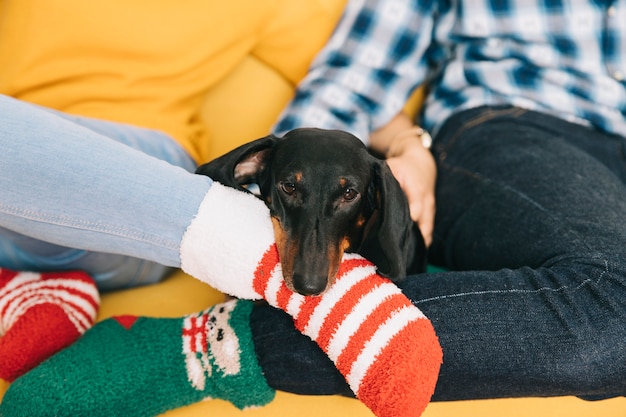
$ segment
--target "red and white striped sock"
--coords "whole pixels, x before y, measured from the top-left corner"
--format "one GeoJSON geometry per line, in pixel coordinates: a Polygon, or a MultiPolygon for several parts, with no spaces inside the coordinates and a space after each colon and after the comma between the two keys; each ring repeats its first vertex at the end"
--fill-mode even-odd
{"type": "Polygon", "coordinates": [[[0,268],[0,378],[11,382],[63,348],[68,346],[94,324],[100,301],[98,291],[91,277],[80,271],[51,273],[17,272],[0,268]]]}
{"type": "Polygon", "coordinates": [[[442,351],[431,323],[410,301],[395,284],[376,274],[375,266],[357,254],[345,254],[334,285],[323,295],[314,297],[305,297],[288,289],[284,282],[276,248],[274,245],[265,255],[255,274],[254,287],[270,304],[287,312],[293,317],[297,329],[316,342],[331,359],[345,378],[356,396],[379,417],[398,417],[419,416],[427,406],[433,393],[442,360],[442,351]]]}

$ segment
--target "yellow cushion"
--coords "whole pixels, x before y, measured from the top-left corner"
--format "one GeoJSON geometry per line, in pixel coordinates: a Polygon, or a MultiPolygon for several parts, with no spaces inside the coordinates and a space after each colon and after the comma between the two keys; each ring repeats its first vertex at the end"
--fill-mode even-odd
{"type": "Polygon", "coordinates": [[[220,83],[214,87],[206,97],[202,107],[201,116],[210,137],[209,154],[211,158],[218,156],[244,143],[268,134],[277,116],[293,95],[294,87],[287,79],[255,57],[249,56],[220,83]]]}

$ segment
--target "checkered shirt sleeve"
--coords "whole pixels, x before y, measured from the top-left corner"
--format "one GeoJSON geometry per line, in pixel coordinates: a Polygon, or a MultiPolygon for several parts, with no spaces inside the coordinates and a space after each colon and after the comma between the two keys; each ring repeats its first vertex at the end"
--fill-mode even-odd
{"type": "Polygon", "coordinates": [[[454,112],[483,105],[509,104],[540,111],[626,137],[626,1],[622,0],[384,0],[354,0],[349,2],[334,35],[312,64],[309,74],[301,83],[293,100],[283,113],[274,129],[280,134],[297,127],[337,128],[349,131],[366,142],[371,131],[384,125],[400,110],[413,89],[425,82],[431,89],[420,123],[433,132],[454,112]]]}

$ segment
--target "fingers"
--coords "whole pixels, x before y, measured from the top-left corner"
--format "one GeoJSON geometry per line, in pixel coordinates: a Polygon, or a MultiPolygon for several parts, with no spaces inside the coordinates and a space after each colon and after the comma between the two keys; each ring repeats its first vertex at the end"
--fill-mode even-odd
{"type": "Polygon", "coordinates": [[[422,208],[420,212],[416,212],[414,218],[412,213],[412,219],[417,223],[421,233],[424,239],[426,247],[429,247],[432,242],[433,236],[434,224],[434,220],[436,209],[435,201],[434,196],[428,196],[424,197],[424,203],[422,208]]]}
{"type": "Polygon", "coordinates": [[[435,195],[436,167],[432,154],[421,146],[417,146],[409,149],[397,156],[387,159],[387,163],[395,177],[398,181],[408,200],[410,215],[413,221],[416,222],[422,234],[427,247],[431,244],[434,226],[434,219],[436,210],[435,195]]]}
{"type": "Polygon", "coordinates": [[[418,126],[417,127],[405,113],[401,112],[387,124],[370,135],[370,144],[373,149],[386,155],[388,164],[394,176],[398,181],[407,198],[411,218],[418,226],[422,234],[427,247],[431,244],[432,240],[436,207],[435,198],[436,164],[429,149],[432,139],[428,133],[418,126]]]}
{"type": "Polygon", "coordinates": [[[403,181],[400,184],[407,197],[411,219],[417,224],[423,237],[427,247],[431,245],[434,226],[434,219],[436,208],[434,193],[434,189],[432,189],[426,184],[414,181],[403,181]]]}

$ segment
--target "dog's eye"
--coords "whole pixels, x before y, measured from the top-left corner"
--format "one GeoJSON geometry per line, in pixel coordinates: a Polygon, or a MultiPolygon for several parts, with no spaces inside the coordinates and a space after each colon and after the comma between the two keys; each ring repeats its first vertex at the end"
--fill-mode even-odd
{"type": "Polygon", "coordinates": [[[288,195],[292,195],[294,194],[296,190],[296,186],[294,183],[288,182],[281,182],[280,184],[280,188],[284,193],[288,195]]]}
{"type": "Polygon", "coordinates": [[[344,190],[343,197],[344,201],[351,201],[355,199],[357,197],[358,193],[357,191],[351,188],[347,188],[344,190]]]}

